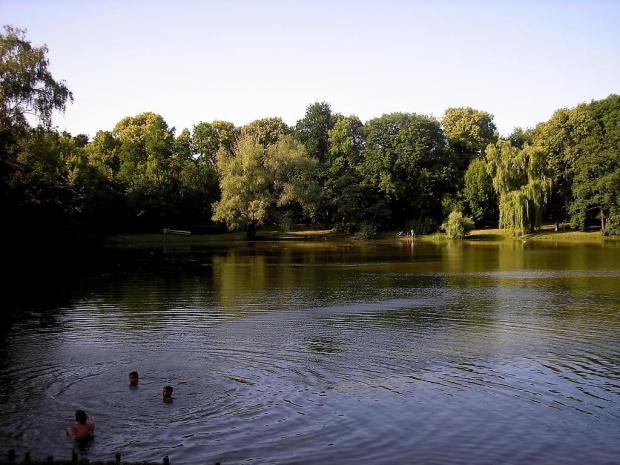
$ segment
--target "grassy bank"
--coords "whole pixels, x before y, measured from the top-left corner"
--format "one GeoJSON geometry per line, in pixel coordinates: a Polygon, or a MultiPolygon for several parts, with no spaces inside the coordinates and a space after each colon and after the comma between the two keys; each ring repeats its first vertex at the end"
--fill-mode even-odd
{"type": "Polygon", "coordinates": [[[555,226],[552,224],[542,226],[541,231],[536,231],[535,233],[517,237],[511,237],[502,230],[498,229],[494,229],[474,230],[466,240],[514,240],[539,241],[543,242],[547,241],[558,242],[585,243],[601,243],[607,241],[619,241],[620,237],[609,237],[603,236],[600,230],[595,229],[587,231],[577,231],[566,228],[555,231],[555,226]]]}
{"type": "MultiPolygon", "coordinates": [[[[191,235],[187,236],[157,233],[158,234],[127,234],[107,236],[103,239],[103,245],[114,246],[146,247],[163,245],[186,246],[233,245],[248,242],[245,232],[236,231],[222,234],[206,235],[191,235]]],[[[352,235],[335,232],[334,230],[301,226],[297,226],[289,231],[284,231],[273,228],[264,228],[259,230],[255,242],[277,241],[322,242],[340,242],[352,240],[352,235]]]]}
{"type": "MultiPolygon", "coordinates": [[[[158,234],[130,234],[109,236],[103,239],[104,245],[119,247],[188,246],[230,245],[247,243],[245,232],[231,232],[223,234],[183,236],[158,234]]],[[[465,237],[462,241],[475,242],[492,242],[512,240],[541,241],[548,241],[574,243],[602,243],[608,241],[620,241],[620,237],[605,237],[597,230],[583,232],[564,229],[555,232],[554,225],[545,225],[540,231],[520,237],[511,237],[502,230],[486,228],[473,230],[470,235],[465,237]]],[[[283,231],[273,228],[266,228],[259,230],[255,242],[261,242],[312,242],[353,243],[358,242],[353,235],[337,232],[331,229],[324,229],[299,225],[288,231],[283,231]]],[[[377,239],[380,242],[405,241],[412,239],[397,235],[395,231],[380,233],[377,239]]],[[[416,236],[416,241],[425,242],[437,242],[450,240],[444,233],[435,233],[430,235],[416,236]]]]}

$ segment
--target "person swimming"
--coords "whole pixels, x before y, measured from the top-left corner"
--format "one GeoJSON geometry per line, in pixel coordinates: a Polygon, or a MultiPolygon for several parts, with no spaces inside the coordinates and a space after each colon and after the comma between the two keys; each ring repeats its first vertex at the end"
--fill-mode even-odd
{"type": "Polygon", "coordinates": [[[173,387],[171,386],[165,386],[163,389],[162,393],[163,397],[163,401],[167,403],[171,402],[175,399],[172,396],[173,391],[173,387]]]}
{"type": "Polygon", "coordinates": [[[137,371],[133,371],[129,373],[128,378],[129,382],[129,386],[138,386],[139,382],[139,376],[137,371]]]}
{"type": "Polygon", "coordinates": [[[94,431],[95,427],[94,423],[90,414],[82,410],[77,410],[75,413],[75,418],[76,420],[73,426],[66,429],[66,433],[67,435],[79,440],[84,439],[90,439],[94,437],[94,431]]]}

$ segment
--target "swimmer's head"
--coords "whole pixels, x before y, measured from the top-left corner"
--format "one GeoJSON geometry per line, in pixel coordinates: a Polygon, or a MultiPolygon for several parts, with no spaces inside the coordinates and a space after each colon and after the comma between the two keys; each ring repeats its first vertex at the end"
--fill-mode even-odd
{"type": "Polygon", "coordinates": [[[87,419],[87,415],[85,411],[81,410],[77,410],[75,413],[75,417],[77,422],[81,424],[86,424],[87,419]]]}
{"type": "Polygon", "coordinates": [[[130,372],[128,377],[129,381],[129,384],[133,386],[137,385],[139,382],[139,377],[137,372],[136,371],[132,371],[133,372],[130,372]]]}

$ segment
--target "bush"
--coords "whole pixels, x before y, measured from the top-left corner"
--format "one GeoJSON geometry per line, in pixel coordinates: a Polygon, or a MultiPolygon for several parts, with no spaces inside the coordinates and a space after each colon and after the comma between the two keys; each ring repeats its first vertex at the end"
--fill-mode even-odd
{"type": "Polygon", "coordinates": [[[441,227],[451,239],[461,239],[470,233],[474,226],[473,220],[468,217],[464,217],[461,212],[456,210],[451,212],[449,216],[441,227]]]}
{"type": "Polygon", "coordinates": [[[295,222],[295,215],[290,211],[285,211],[283,212],[279,212],[274,215],[276,224],[279,226],[282,231],[286,232],[290,232],[295,222]]]}
{"type": "Polygon", "coordinates": [[[334,232],[339,233],[344,233],[349,232],[349,226],[343,223],[335,223],[332,229],[333,229],[334,232]]]}
{"type": "Polygon", "coordinates": [[[360,226],[359,230],[355,234],[355,239],[373,239],[377,237],[377,227],[372,224],[365,223],[360,226]]]}

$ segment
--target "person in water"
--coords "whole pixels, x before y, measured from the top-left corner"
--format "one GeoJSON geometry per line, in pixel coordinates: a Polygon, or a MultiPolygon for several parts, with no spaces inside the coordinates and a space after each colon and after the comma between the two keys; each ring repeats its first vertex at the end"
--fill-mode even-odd
{"type": "Polygon", "coordinates": [[[175,399],[172,396],[173,391],[173,387],[171,386],[165,386],[162,391],[163,399],[164,402],[171,402],[175,399]]]}
{"type": "Polygon", "coordinates": [[[128,378],[129,382],[129,386],[137,386],[139,383],[139,377],[138,372],[134,371],[133,371],[129,373],[128,378]]]}
{"type": "MultiPolygon", "coordinates": [[[[141,379],[140,379],[137,371],[133,371],[129,373],[128,378],[128,382],[129,386],[137,386],[142,383],[141,379]]],[[[177,384],[187,384],[188,382],[184,380],[177,380],[177,384]]]]}
{"type": "Polygon", "coordinates": [[[66,429],[66,433],[67,435],[79,440],[82,439],[90,439],[94,437],[94,432],[95,426],[90,414],[82,410],[77,410],[75,413],[75,418],[76,420],[73,426],[66,429]]]}

